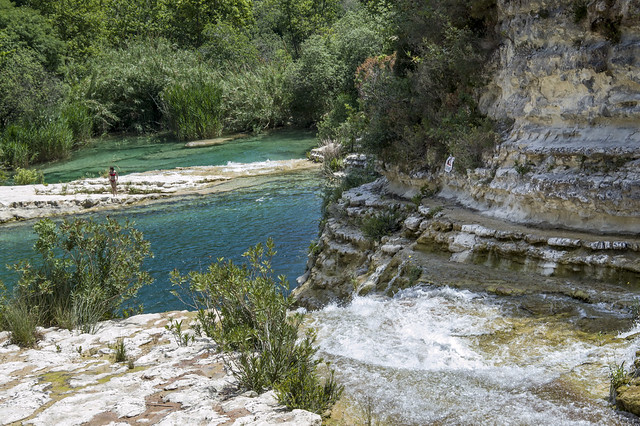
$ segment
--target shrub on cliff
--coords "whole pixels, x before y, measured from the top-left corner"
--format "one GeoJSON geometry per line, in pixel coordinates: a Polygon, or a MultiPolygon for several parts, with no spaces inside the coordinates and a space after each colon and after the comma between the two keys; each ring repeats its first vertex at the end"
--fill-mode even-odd
{"type": "Polygon", "coordinates": [[[274,387],[280,402],[293,409],[300,408],[322,414],[336,402],[343,389],[335,381],[332,373],[323,383],[319,378],[317,369],[322,360],[315,358],[317,350],[313,345],[316,336],[310,331],[299,338],[302,315],[288,313],[292,302],[288,296],[288,282],[281,276],[277,281],[272,278],[271,259],[276,253],[271,239],[265,245],[259,244],[249,249],[244,255],[249,261],[248,265],[239,266],[229,260],[220,259],[209,267],[208,272],[191,272],[185,277],[174,271],[171,278],[173,284],[182,290],[175,295],[190,295],[194,306],[198,311],[198,323],[196,329],[214,339],[224,351],[238,351],[237,358],[229,361],[242,387],[259,392],[274,387]]]}
{"type": "Polygon", "coordinates": [[[11,267],[21,274],[11,296],[4,300],[0,308],[3,327],[14,333],[18,332],[15,321],[11,321],[12,313],[24,311],[37,320],[39,325],[72,328],[79,327],[86,332],[93,331],[95,324],[99,321],[117,316],[136,295],[141,287],[153,282],[148,273],[141,270],[142,261],[150,255],[149,242],[143,239],[143,235],[128,223],[123,225],[109,218],[103,223],[83,219],[67,220],[58,225],[48,219],[41,220],[33,227],[38,237],[33,249],[41,256],[40,265],[35,265],[26,259],[11,267]]]}

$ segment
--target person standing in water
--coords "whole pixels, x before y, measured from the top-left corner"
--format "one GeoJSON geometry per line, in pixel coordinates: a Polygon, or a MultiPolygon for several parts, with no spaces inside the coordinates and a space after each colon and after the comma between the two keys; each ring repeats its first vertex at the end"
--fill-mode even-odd
{"type": "Polygon", "coordinates": [[[117,196],[117,187],[118,175],[113,166],[110,167],[109,176],[109,180],[110,182],[112,195],[117,196]]]}

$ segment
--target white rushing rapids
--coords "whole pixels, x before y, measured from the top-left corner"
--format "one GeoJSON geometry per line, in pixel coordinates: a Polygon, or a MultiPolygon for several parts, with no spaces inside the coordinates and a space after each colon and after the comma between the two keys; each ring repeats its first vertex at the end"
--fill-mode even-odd
{"type": "Polygon", "coordinates": [[[394,298],[356,297],[347,307],[332,305],[311,314],[311,326],[316,327],[321,354],[336,368],[339,381],[345,385],[345,394],[352,404],[344,409],[346,418],[363,418],[365,414],[393,424],[506,424],[529,425],[552,424],[625,424],[628,420],[607,405],[610,366],[631,360],[638,342],[637,338],[626,339],[634,330],[605,342],[572,328],[571,321],[517,314],[513,301],[447,288],[414,288],[398,293],[394,298]]]}

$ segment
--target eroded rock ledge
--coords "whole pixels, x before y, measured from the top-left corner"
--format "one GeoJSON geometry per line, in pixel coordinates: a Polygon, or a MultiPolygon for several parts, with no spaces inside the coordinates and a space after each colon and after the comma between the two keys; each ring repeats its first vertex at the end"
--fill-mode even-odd
{"type": "Polygon", "coordinates": [[[374,182],[344,192],[343,196],[333,208],[322,232],[318,254],[310,258],[308,273],[301,280],[305,283],[295,291],[298,303],[308,308],[316,309],[330,302],[349,300],[353,294],[365,294],[371,291],[391,294],[399,289],[418,284],[441,285],[469,288],[503,294],[546,292],[560,293],[594,303],[604,301],[633,305],[633,300],[615,299],[631,285],[640,285],[640,240],[637,236],[590,233],[526,226],[485,216],[445,199],[436,197],[423,199],[418,207],[411,201],[397,196],[397,187],[390,184],[385,177],[374,182]],[[364,218],[394,210],[403,212],[404,218],[400,230],[377,241],[366,238],[359,225],[364,218]]]}
{"type": "Polygon", "coordinates": [[[84,334],[54,328],[41,330],[42,338],[35,349],[24,350],[8,343],[8,332],[0,332],[0,424],[67,425],[94,424],[134,424],[189,425],[196,424],[219,425],[321,425],[320,415],[300,410],[289,411],[277,404],[273,391],[260,395],[253,392],[241,393],[233,376],[225,367],[221,355],[216,353],[216,344],[207,338],[197,338],[187,346],[178,346],[177,339],[164,327],[170,321],[188,321],[193,315],[185,311],[134,316],[127,319],[100,323],[97,334],[84,334]],[[119,339],[123,342],[130,362],[115,362],[114,349],[119,339]]]}

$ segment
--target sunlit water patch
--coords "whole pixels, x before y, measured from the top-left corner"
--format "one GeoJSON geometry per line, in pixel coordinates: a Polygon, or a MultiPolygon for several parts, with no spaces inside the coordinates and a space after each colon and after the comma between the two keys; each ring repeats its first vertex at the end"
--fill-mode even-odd
{"type": "Polygon", "coordinates": [[[84,177],[95,177],[106,172],[110,166],[115,166],[120,175],[151,170],[170,169],[178,167],[223,165],[230,162],[247,163],[304,158],[307,151],[316,145],[315,135],[311,132],[298,130],[280,130],[261,135],[247,137],[226,142],[220,145],[186,148],[184,142],[164,138],[147,136],[122,138],[109,138],[92,141],[89,145],[72,154],[71,158],[63,161],[46,164],[39,167],[44,173],[46,183],[66,182],[84,177]]]}
{"type": "MultiPolygon", "coordinates": [[[[144,266],[155,279],[154,285],[141,289],[140,298],[147,312],[156,312],[186,308],[170,293],[169,272],[176,268],[185,273],[194,270],[203,270],[220,257],[243,261],[242,254],[247,248],[270,237],[274,239],[278,253],[273,260],[274,273],[286,275],[293,287],[296,277],[303,274],[307,259],[307,251],[310,241],[316,237],[321,213],[320,175],[308,171],[277,176],[241,179],[243,184],[231,182],[232,190],[207,195],[184,198],[168,202],[101,213],[91,215],[98,220],[106,214],[123,221],[127,219],[131,220],[150,242],[154,257],[146,262],[144,266]]],[[[13,264],[21,259],[34,258],[32,247],[35,237],[32,228],[34,222],[0,226],[0,265],[13,264]]],[[[0,278],[11,287],[18,279],[15,273],[2,268],[0,278]]]]}
{"type": "Polygon", "coordinates": [[[346,423],[364,421],[368,410],[376,419],[396,424],[422,425],[427,424],[539,425],[628,424],[629,419],[609,408],[607,401],[609,365],[631,359],[638,342],[636,338],[599,340],[598,336],[575,331],[565,318],[545,318],[513,314],[515,301],[446,288],[417,288],[403,291],[391,299],[372,296],[354,299],[347,307],[330,306],[311,314],[310,324],[317,328],[321,355],[332,362],[337,371],[337,378],[345,385],[346,393],[342,408],[346,423]]]}

